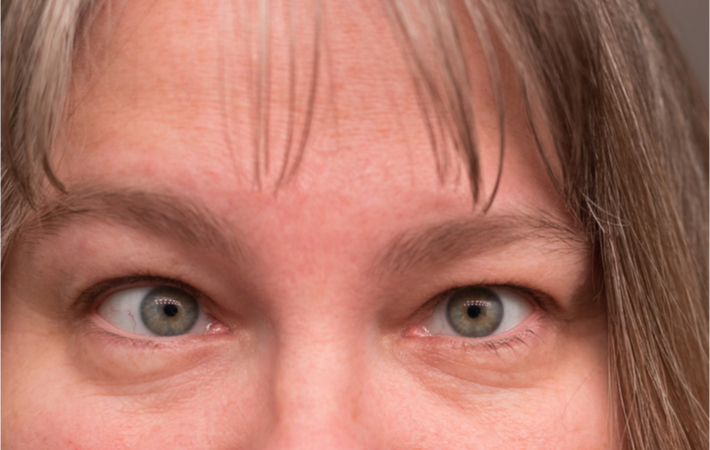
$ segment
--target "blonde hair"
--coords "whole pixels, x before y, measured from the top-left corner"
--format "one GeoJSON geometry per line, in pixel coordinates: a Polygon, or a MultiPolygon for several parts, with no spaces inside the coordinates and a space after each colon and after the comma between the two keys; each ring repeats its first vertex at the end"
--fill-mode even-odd
{"type": "MultiPolygon", "coordinates": [[[[592,242],[599,301],[605,306],[608,318],[611,391],[618,407],[625,449],[695,449],[708,447],[708,111],[702,94],[653,0],[459,0],[383,0],[406,57],[435,146],[437,130],[445,132],[467,161],[474,193],[477,197],[478,163],[468,71],[461,26],[473,25],[488,59],[502,125],[504,113],[498,75],[500,67],[492,41],[504,49],[519,77],[531,125],[544,158],[543,134],[549,137],[562,170],[548,170],[568,209],[592,242]]],[[[47,181],[63,190],[48,164],[48,154],[63,116],[77,33],[93,9],[91,0],[23,0],[2,2],[2,264],[26,217],[41,204],[47,181]]]]}

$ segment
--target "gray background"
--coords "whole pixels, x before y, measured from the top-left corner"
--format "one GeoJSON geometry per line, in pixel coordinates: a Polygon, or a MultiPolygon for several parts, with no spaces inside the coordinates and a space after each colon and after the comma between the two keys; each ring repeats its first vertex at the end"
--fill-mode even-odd
{"type": "Polygon", "coordinates": [[[709,49],[708,42],[709,4],[708,0],[657,0],[669,23],[686,54],[707,97],[708,93],[708,61],[709,49]]]}

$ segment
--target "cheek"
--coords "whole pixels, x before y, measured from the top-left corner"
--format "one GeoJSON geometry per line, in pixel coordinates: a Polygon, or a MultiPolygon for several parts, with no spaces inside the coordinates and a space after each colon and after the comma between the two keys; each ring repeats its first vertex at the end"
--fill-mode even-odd
{"type": "Polygon", "coordinates": [[[380,433],[389,444],[386,448],[409,449],[413,448],[434,449],[444,448],[457,449],[488,449],[493,448],[516,449],[594,449],[609,448],[609,438],[605,389],[598,390],[593,381],[586,385],[577,385],[576,391],[570,386],[546,387],[517,392],[493,392],[477,396],[476,400],[463,406],[458,402],[443,401],[440,397],[406,389],[406,383],[391,387],[398,393],[390,397],[386,404],[379,404],[379,421],[382,425],[380,433]]]}
{"type": "Polygon", "coordinates": [[[109,449],[140,448],[250,448],[264,432],[263,425],[268,422],[269,414],[263,401],[267,394],[254,371],[233,369],[213,361],[208,371],[192,372],[162,380],[152,380],[127,386],[121,381],[88,379],[82,368],[66,357],[68,352],[44,343],[45,353],[28,341],[29,346],[14,345],[14,336],[3,337],[3,353],[2,426],[3,448],[109,449]],[[18,357],[18,353],[26,355],[32,351],[32,360],[18,357]]]}
{"type": "MultiPolygon", "coordinates": [[[[350,420],[365,425],[358,432],[373,444],[370,448],[408,449],[419,448],[485,449],[489,448],[562,449],[597,449],[609,446],[605,339],[570,339],[568,344],[557,347],[558,357],[548,360],[548,368],[523,387],[504,388],[463,381],[442,370],[413,371],[414,359],[408,364],[389,358],[369,358],[365,369],[350,374],[352,380],[326,380],[334,386],[349,385],[351,401],[336,406],[316,402],[308,412],[296,411],[299,405],[278,403],[274,397],[273,353],[221,351],[221,355],[202,361],[201,368],[162,379],[149,379],[126,386],[118,380],[89,377],[85,368],[72,362],[69,342],[3,330],[3,444],[10,447],[21,442],[24,448],[256,448],[260,442],[272,439],[274,430],[283,431],[292,419],[303,430],[289,430],[294,440],[306,432],[323,435],[338,432],[337,427],[350,420]]],[[[323,392],[317,392],[320,399],[334,398],[323,392]]]]}
{"type": "Polygon", "coordinates": [[[514,385],[503,381],[510,378],[510,367],[496,374],[493,370],[483,373],[482,367],[438,359],[418,367],[415,360],[404,361],[407,373],[394,377],[401,382],[389,384],[388,397],[382,422],[387,423],[389,430],[407,430],[405,448],[450,448],[483,449],[494,448],[517,449],[589,449],[610,448],[616,432],[610,413],[606,341],[602,317],[587,324],[580,322],[577,330],[562,329],[560,340],[551,335],[544,338],[555,343],[552,355],[533,351],[525,364],[535,367],[534,371],[520,367],[514,385]]]}

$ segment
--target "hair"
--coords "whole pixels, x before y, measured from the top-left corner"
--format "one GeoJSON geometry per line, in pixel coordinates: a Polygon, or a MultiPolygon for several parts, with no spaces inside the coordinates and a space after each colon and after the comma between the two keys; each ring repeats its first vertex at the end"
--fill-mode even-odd
{"type": "MultiPolygon", "coordinates": [[[[547,169],[567,208],[591,243],[599,301],[607,312],[611,391],[625,449],[693,449],[708,448],[708,110],[701,90],[653,0],[457,0],[382,0],[409,67],[434,147],[440,130],[467,161],[474,198],[478,198],[478,162],[472,104],[462,30],[467,25],[475,29],[487,58],[503,131],[500,47],[512,63],[520,82],[529,122],[544,160],[551,149],[562,170],[547,169]]],[[[2,265],[27,216],[39,208],[53,185],[60,193],[65,189],[50,168],[49,153],[66,113],[66,100],[79,33],[97,8],[91,0],[2,0],[2,265]]],[[[316,75],[318,45],[315,41],[313,62],[316,75]]],[[[307,139],[309,123],[306,119],[302,136],[307,139]]],[[[269,33],[269,27],[262,25],[260,33],[269,33]]],[[[312,92],[318,79],[312,76],[312,92]]]]}

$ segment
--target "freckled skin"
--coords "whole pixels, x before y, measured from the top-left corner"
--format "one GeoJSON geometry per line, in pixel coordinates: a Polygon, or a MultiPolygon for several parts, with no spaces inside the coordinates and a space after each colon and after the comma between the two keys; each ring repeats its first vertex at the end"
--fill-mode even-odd
{"type": "MultiPolygon", "coordinates": [[[[211,212],[226,235],[236,235],[255,255],[248,268],[212,251],[106,221],[77,220],[33,248],[30,238],[14,247],[2,281],[2,448],[103,449],[143,448],[240,449],[594,449],[615,447],[608,397],[605,317],[593,314],[567,321],[539,308],[513,331],[479,341],[451,336],[429,336],[422,327],[436,297],[450,288],[473,285],[532,285],[567,307],[587,283],[589,261],[572,252],[552,253],[543,245],[517,245],[402,274],[373,269],[390,241],[403,232],[452,219],[480,220],[482,205],[473,203],[463,164],[451,163],[441,181],[409,75],[382,11],[353,2],[331,3],[323,15],[327,45],[308,145],[296,177],[276,189],[289,124],[288,38],[280,5],[274,5],[269,171],[260,157],[260,189],[256,187],[251,113],[253,61],[243,42],[255,42],[256,17],[228,20],[235,12],[204,2],[158,0],[154,2],[112,2],[113,14],[100,14],[94,26],[114,30],[107,45],[95,29],[89,36],[98,44],[79,51],[69,110],[73,111],[53,152],[53,167],[69,190],[93,184],[169,194],[195,202],[211,212]],[[205,335],[133,340],[128,332],[110,330],[89,311],[81,318],[66,314],[81,291],[105,279],[148,272],[179,279],[205,294],[202,308],[216,319],[205,335]]],[[[533,146],[512,71],[502,71],[506,97],[506,151],[500,187],[488,215],[535,210],[569,221],[533,146]]],[[[491,193],[498,168],[497,117],[483,56],[474,41],[470,51],[474,105],[480,143],[482,198],[491,193]]],[[[308,93],[309,34],[305,27],[296,45],[298,106],[308,93]]],[[[294,117],[297,129],[303,124],[302,107],[294,117]]]]}

